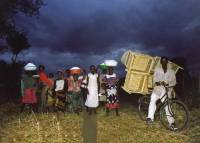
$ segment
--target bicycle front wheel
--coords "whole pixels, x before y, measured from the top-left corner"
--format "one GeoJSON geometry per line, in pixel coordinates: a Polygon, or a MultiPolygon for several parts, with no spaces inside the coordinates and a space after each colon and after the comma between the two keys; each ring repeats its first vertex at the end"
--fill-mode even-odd
{"type": "Polygon", "coordinates": [[[176,129],[176,131],[180,131],[187,127],[189,120],[189,111],[185,104],[182,102],[178,100],[169,100],[169,101],[165,103],[162,107],[160,111],[160,120],[163,125],[168,129],[172,129],[169,123],[169,122],[173,122],[176,129]]]}

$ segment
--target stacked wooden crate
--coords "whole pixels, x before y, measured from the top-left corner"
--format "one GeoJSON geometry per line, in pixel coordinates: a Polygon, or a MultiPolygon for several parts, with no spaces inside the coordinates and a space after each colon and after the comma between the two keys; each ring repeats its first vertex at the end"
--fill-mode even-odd
{"type": "MultiPolygon", "coordinates": [[[[160,57],[153,57],[149,55],[145,54],[136,53],[131,51],[126,51],[123,55],[121,59],[121,62],[125,65],[127,74],[126,75],[125,82],[123,86],[122,87],[125,91],[131,94],[132,93],[137,93],[145,95],[150,93],[152,91],[153,87],[153,77],[154,71],[156,67],[160,66],[160,57]]],[[[180,67],[175,64],[171,62],[170,61],[170,66],[177,72],[180,67]]]]}

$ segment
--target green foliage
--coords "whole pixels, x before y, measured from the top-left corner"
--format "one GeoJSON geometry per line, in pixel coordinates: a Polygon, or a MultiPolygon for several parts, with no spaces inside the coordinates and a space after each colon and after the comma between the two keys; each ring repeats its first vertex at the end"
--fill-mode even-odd
{"type": "Polygon", "coordinates": [[[14,17],[17,13],[21,12],[29,16],[37,15],[39,14],[39,10],[40,8],[43,4],[43,0],[1,0],[0,3],[0,37],[3,37],[7,35],[10,31],[11,29],[11,31],[16,28],[15,27],[14,17]]]}
{"type": "Polygon", "coordinates": [[[9,33],[6,39],[7,43],[8,44],[11,51],[13,55],[12,59],[13,63],[15,63],[17,58],[18,54],[24,50],[28,49],[30,47],[30,43],[29,45],[28,40],[25,34],[26,33],[15,31],[11,31],[13,32],[9,33]]]}
{"type": "MultiPolygon", "coordinates": [[[[25,33],[19,32],[16,29],[15,20],[14,16],[15,17],[17,13],[22,13],[28,16],[38,16],[40,7],[44,4],[43,1],[44,0],[1,0],[0,3],[0,39],[4,39],[5,38],[9,39],[10,42],[9,43],[11,47],[11,52],[14,53],[15,57],[14,55],[13,59],[16,59],[18,53],[22,51],[19,46],[22,46],[22,49],[25,49],[31,45],[27,46],[28,42],[25,33]],[[18,39],[21,42],[16,43],[18,39]],[[14,37],[15,35],[16,37],[16,38],[14,37]]],[[[0,50],[1,52],[9,48],[5,45],[1,45],[1,42],[0,45],[0,50]]]]}

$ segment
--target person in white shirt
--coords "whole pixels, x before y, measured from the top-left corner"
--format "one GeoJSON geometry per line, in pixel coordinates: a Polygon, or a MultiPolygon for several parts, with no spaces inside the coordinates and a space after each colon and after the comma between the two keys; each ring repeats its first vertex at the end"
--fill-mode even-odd
{"type": "Polygon", "coordinates": [[[64,75],[62,71],[58,70],[60,71],[57,71],[57,78],[54,82],[53,92],[56,99],[55,104],[55,109],[56,111],[60,110],[64,112],[65,106],[66,95],[67,87],[66,80],[64,79],[64,75]]]}
{"type": "Polygon", "coordinates": [[[96,108],[98,107],[99,103],[98,95],[99,93],[100,88],[99,84],[100,86],[99,80],[99,76],[96,71],[96,67],[93,65],[91,65],[90,68],[90,72],[87,77],[87,85],[88,91],[87,98],[85,103],[85,107],[86,106],[88,107],[88,111],[89,115],[92,115],[92,112],[96,114],[96,108]]]}
{"type": "MultiPolygon", "coordinates": [[[[171,93],[173,88],[176,84],[176,79],[175,72],[169,67],[168,60],[166,57],[162,57],[160,63],[161,63],[161,67],[156,68],[154,73],[153,80],[155,86],[151,95],[151,98],[149,106],[147,121],[147,123],[152,123],[154,120],[154,116],[156,109],[156,103],[160,98],[162,103],[163,102],[164,102],[166,98],[165,94],[166,92],[166,90],[164,86],[168,86],[169,87],[168,94],[169,98],[171,98],[171,93]]],[[[168,106],[166,106],[165,109],[166,115],[169,115],[167,118],[170,127],[174,127],[175,125],[175,121],[173,117],[171,117],[170,114],[168,106]]]]}

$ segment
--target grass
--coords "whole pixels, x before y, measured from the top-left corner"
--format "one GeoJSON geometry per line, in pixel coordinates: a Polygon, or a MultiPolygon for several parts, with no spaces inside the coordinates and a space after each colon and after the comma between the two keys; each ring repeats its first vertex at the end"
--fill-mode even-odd
{"type": "MultiPolygon", "coordinates": [[[[18,114],[19,106],[12,104],[5,104],[0,106],[0,117],[1,119],[0,136],[1,143],[67,143],[79,143],[83,142],[82,132],[83,122],[84,124],[82,112],[80,115],[65,113],[67,114],[59,113],[60,114],[52,113],[48,113],[43,114],[39,113],[33,113],[29,114],[25,113],[21,114],[18,114]]],[[[157,120],[152,126],[147,126],[144,122],[140,120],[137,114],[137,110],[130,106],[124,106],[120,111],[120,115],[121,116],[117,117],[111,112],[110,116],[106,117],[103,109],[98,109],[97,120],[97,142],[100,143],[166,143],[193,143],[200,142],[200,126],[199,122],[200,116],[200,109],[194,109],[191,113],[192,118],[191,123],[189,128],[182,132],[175,133],[165,129],[157,120]]]]}

